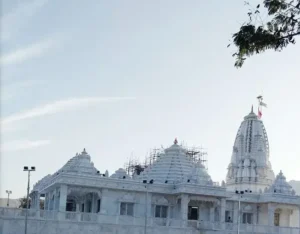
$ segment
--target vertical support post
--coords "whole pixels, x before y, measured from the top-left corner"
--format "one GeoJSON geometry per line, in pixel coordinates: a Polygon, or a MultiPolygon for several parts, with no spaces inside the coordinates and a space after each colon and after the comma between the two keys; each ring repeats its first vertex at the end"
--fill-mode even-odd
{"type": "Polygon", "coordinates": [[[186,227],[187,223],[188,215],[188,210],[189,196],[187,194],[183,194],[181,197],[181,218],[183,222],[182,225],[182,227],[186,227]]]}
{"type": "Polygon", "coordinates": [[[76,205],[76,212],[80,212],[80,204],[77,200],[76,205]]]}
{"type": "Polygon", "coordinates": [[[238,213],[239,215],[238,206],[238,202],[234,202],[234,206],[233,217],[233,221],[234,227],[237,227],[238,219],[238,213]]]}
{"type": "Polygon", "coordinates": [[[274,208],[271,203],[268,203],[268,225],[272,227],[273,225],[274,227],[274,208]]]}
{"type": "Polygon", "coordinates": [[[35,206],[36,210],[40,210],[40,195],[37,191],[36,193],[35,200],[35,206]]]}
{"type": "Polygon", "coordinates": [[[146,184],[145,189],[146,187],[145,200],[145,217],[144,230],[144,234],[148,233],[147,232],[147,228],[148,214],[148,187],[146,184]]]}
{"type": "Polygon", "coordinates": [[[274,222],[274,210],[275,210],[272,204],[270,203],[268,203],[268,218],[269,232],[271,233],[273,232],[274,222]]]}
{"type": "Polygon", "coordinates": [[[36,216],[38,219],[40,216],[40,196],[39,192],[36,192],[35,201],[36,216]]]}
{"type": "Polygon", "coordinates": [[[253,220],[252,225],[256,225],[257,223],[258,216],[258,212],[259,208],[256,206],[254,210],[253,216],[253,220]]]}
{"type": "Polygon", "coordinates": [[[222,227],[223,231],[225,228],[225,219],[226,203],[226,199],[224,198],[221,199],[220,215],[220,220],[222,227]]]}
{"type": "Polygon", "coordinates": [[[62,185],[61,184],[60,189],[59,204],[58,209],[61,215],[60,216],[60,217],[63,221],[65,218],[66,207],[67,197],[67,187],[68,189],[67,185],[62,185]]]}
{"type": "Polygon", "coordinates": [[[80,206],[80,202],[78,201],[76,201],[76,213],[77,221],[81,221],[81,217],[80,206]]]}
{"type": "Polygon", "coordinates": [[[25,234],[27,234],[27,227],[28,217],[29,201],[29,197],[30,181],[30,170],[28,170],[28,180],[27,191],[26,206],[25,221],[25,234]]]}
{"type": "Polygon", "coordinates": [[[215,216],[214,218],[215,214],[215,207],[214,204],[211,208],[210,206],[210,222],[212,222],[212,224],[215,220],[215,216]]]}
{"type": "Polygon", "coordinates": [[[59,210],[59,203],[56,189],[55,188],[53,196],[54,198],[52,202],[52,206],[51,204],[52,207],[52,210],[59,210]]]}
{"type": "Polygon", "coordinates": [[[170,222],[171,214],[171,206],[169,203],[167,211],[167,222],[166,226],[169,226],[170,222]]]}
{"type": "Polygon", "coordinates": [[[238,217],[237,232],[239,234],[240,233],[240,229],[241,215],[241,195],[239,195],[238,206],[238,217]]]}
{"type": "Polygon", "coordinates": [[[49,191],[48,196],[48,210],[51,210],[51,202],[52,196],[50,195],[52,195],[49,191]]]}
{"type": "MultiPolygon", "coordinates": [[[[105,214],[107,213],[107,209],[106,211],[107,208],[106,206],[108,202],[108,200],[107,202],[109,196],[108,191],[108,189],[103,189],[102,192],[101,203],[100,208],[100,212],[101,214],[105,214]]],[[[119,215],[120,215],[120,213],[116,214],[119,215]]]]}

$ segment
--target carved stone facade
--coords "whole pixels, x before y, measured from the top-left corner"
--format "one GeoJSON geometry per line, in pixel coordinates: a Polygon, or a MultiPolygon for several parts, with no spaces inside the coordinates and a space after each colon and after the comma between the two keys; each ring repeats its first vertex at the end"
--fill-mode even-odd
{"type": "MultiPolygon", "coordinates": [[[[270,161],[269,146],[266,132],[262,122],[252,111],[245,117],[240,127],[234,144],[232,157],[229,165],[226,183],[223,181],[221,186],[215,185],[201,162],[193,162],[187,157],[185,149],[175,140],[173,145],[166,149],[154,163],[138,176],[130,177],[122,167],[110,176],[107,170],[103,175],[95,168],[90,156],[85,149],[71,159],[58,171],[41,179],[34,187],[30,195],[32,199],[32,207],[28,211],[29,233],[39,234],[74,233],[149,233],[188,233],[192,234],[201,232],[207,234],[236,233],[239,229],[239,233],[285,233],[300,234],[300,198],[287,183],[283,173],[279,173],[275,180],[270,161]],[[40,210],[39,201],[42,196],[45,202],[44,209],[40,210]]],[[[5,208],[0,208],[0,233],[7,234],[18,234],[24,231],[24,219],[26,210],[5,208]]]]}

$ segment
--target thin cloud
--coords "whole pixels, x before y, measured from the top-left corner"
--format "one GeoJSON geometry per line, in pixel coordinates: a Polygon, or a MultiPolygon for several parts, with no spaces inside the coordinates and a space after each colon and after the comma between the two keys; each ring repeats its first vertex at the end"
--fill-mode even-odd
{"type": "Polygon", "coordinates": [[[1,124],[1,125],[5,126],[5,125],[28,119],[30,119],[42,116],[54,114],[67,111],[74,110],[103,102],[114,102],[118,101],[131,100],[136,99],[132,97],[86,97],[84,98],[73,98],[65,100],[62,100],[51,103],[45,105],[12,115],[2,119],[1,124]]]}
{"type": "Polygon", "coordinates": [[[25,140],[15,140],[17,141],[12,141],[5,143],[1,144],[1,151],[4,152],[12,151],[27,150],[43,146],[48,145],[51,143],[49,140],[39,140],[35,141],[25,140]]]}
{"type": "Polygon", "coordinates": [[[14,10],[4,15],[1,19],[1,40],[3,41],[7,41],[17,34],[21,27],[28,22],[28,20],[44,6],[46,5],[46,3],[50,0],[33,0],[25,2],[23,0],[22,3],[17,5],[14,10]]]}
{"type": "Polygon", "coordinates": [[[40,56],[44,54],[45,52],[49,51],[49,49],[54,47],[57,43],[58,42],[54,39],[48,39],[31,45],[24,48],[18,49],[1,57],[0,58],[0,65],[1,65],[5,66],[23,62],[29,59],[35,58],[40,56]]]}

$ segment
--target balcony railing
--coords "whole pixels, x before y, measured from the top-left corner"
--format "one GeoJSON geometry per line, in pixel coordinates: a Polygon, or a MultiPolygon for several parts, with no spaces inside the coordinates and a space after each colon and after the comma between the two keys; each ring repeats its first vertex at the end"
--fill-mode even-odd
{"type": "MultiPolygon", "coordinates": [[[[141,217],[117,215],[111,215],[96,213],[67,212],[28,209],[28,219],[45,220],[61,220],[73,222],[90,222],[104,224],[115,224],[145,226],[145,217],[141,217]]],[[[185,221],[178,219],[161,218],[147,217],[147,226],[165,226],[177,228],[182,227],[201,230],[225,230],[234,233],[237,231],[237,224],[233,223],[226,223],[192,220],[187,220],[185,221]]],[[[257,225],[244,224],[240,224],[240,233],[246,233],[277,234],[300,234],[300,228],[294,227],[281,227],[257,225]]],[[[9,208],[5,207],[0,207],[0,218],[25,219],[26,209],[9,208]]]]}

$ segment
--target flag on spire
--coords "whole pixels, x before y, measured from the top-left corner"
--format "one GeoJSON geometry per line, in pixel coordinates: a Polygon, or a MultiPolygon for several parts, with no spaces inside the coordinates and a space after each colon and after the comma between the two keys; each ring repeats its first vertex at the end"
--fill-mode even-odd
{"type": "Polygon", "coordinates": [[[258,118],[261,119],[262,115],[262,113],[260,109],[258,107],[258,118]]]}
{"type": "Polygon", "coordinates": [[[259,102],[260,106],[266,107],[267,109],[267,104],[261,101],[260,100],[260,104],[259,102]]]}
{"type": "Polygon", "coordinates": [[[257,97],[258,101],[258,106],[259,104],[258,109],[258,118],[261,119],[262,115],[262,107],[267,107],[267,104],[263,102],[263,98],[261,95],[257,97]]]}

